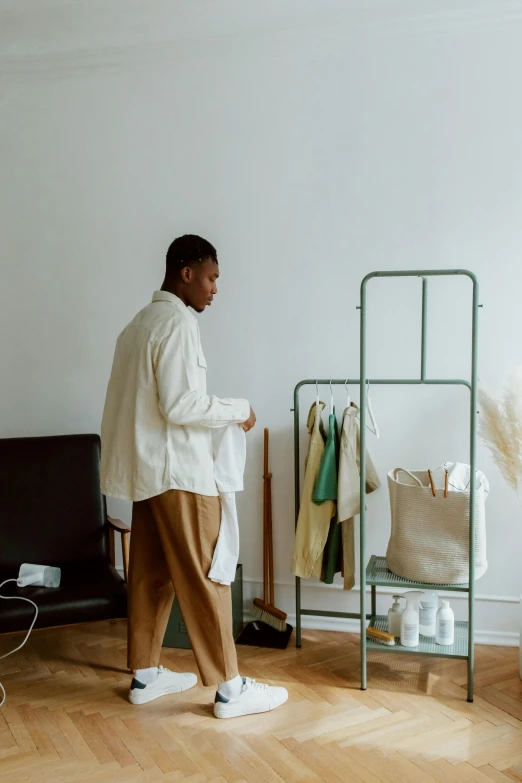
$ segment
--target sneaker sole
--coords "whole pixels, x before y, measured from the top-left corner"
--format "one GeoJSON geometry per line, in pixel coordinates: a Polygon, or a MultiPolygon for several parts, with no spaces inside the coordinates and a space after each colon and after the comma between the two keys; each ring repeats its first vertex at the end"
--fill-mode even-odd
{"type": "Polygon", "coordinates": [[[131,704],[138,705],[142,705],[161,697],[186,691],[194,687],[197,683],[186,687],[178,686],[174,686],[157,691],[153,694],[146,695],[139,692],[134,696],[134,691],[131,691],[129,695],[129,700],[131,704]]]}
{"type": "Polygon", "coordinates": [[[284,704],[288,700],[288,696],[284,701],[279,704],[254,710],[239,710],[236,708],[229,708],[227,704],[219,703],[214,705],[214,716],[219,719],[226,719],[238,717],[243,717],[248,715],[264,713],[275,710],[284,704]]]}

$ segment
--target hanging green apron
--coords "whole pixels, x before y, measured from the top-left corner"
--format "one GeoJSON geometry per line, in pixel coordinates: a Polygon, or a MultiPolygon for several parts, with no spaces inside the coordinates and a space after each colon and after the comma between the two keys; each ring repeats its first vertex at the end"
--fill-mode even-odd
{"type": "MultiPolygon", "coordinates": [[[[338,490],[338,468],[340,444],[336,417],[335,412],[329,416],[329,431],[318,475],[316,480],[312,497],[313,502],[319,505],[327,501],[336,501],[338,490]]],[[[321,580],[327,584],[332,584],[335,573],[343,572],[342,530],[342,526],[337,523],[337,506],[335,506],[335,513],[330,522],[330,527],[324,553],[321,580]]]]}

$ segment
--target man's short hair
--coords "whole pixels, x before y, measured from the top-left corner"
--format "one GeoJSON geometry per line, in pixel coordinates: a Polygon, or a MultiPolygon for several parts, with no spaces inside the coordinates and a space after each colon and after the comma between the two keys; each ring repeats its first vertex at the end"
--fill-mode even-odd
{"type": "Polygon", "coordinates": [[[180,274],[182,269],[187,266],[193,267],[207,259],[211,259],[218,263],[217,252],[212,244],[198,235],[187,234],[178,238],[173,241],[168,249],[166,257],[166,266],[167,276],[172,277],[176,277],[180,274]]]}

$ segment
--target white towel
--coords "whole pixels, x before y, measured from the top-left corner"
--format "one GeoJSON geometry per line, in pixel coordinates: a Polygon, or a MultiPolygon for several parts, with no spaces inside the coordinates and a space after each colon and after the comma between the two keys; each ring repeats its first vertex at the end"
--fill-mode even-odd
{"type": "MultiPolygon", "coordinates": [[[[448,471],[448,481],[450,490],[457,491],[468,491],[471,483],[471,469],[469,465],[464,463],[457,463],[446,462],[443,467],[448,471]]],[[[476,488],[483,487],[486,495],[489,493],[489,483],[485,475],[481,470],[476,470],[476,488]]],[[[443,477],[440,477],[441,489],[443,488],[443,477]]]]}
{"type": "Polygon", "coordinates": [[[220,584],[229,585],[234,581],[239,554],[239,529],[235,497],[235,493],[243,490],[243,479],[246,460],[246,435],[241,425],[233,424],[222,428],[212,429],[212,437],[215,481],[221,500],[221,524],[210,570],[208,575],[209,579],[220,584]]]}

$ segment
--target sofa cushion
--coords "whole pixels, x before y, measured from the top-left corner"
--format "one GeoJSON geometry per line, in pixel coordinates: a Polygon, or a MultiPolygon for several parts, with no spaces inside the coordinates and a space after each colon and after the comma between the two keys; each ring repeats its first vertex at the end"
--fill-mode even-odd
{"type": "MultiPolygon", "coordinates": [[[[32,586],[20,588],[13,582],[4,585],[1,591],[3,595],[17,595],[31,599],[38,607],[39,612],[35,628],[47,627],[113,618],[123,618],[127,616],[127,586],[118,572],[109,563],[91,562],[86,561],[73,565],[62,565],[61,585],[57,588],[48,588],[32,586]]],[[[28,629],[34,616],[34,607],[22,601],[0,600],[0,632],[20,631],[28,629]]],[[[0,583],[6,579],[18,576],[18,568],[0,568],[0,583]]]]}

